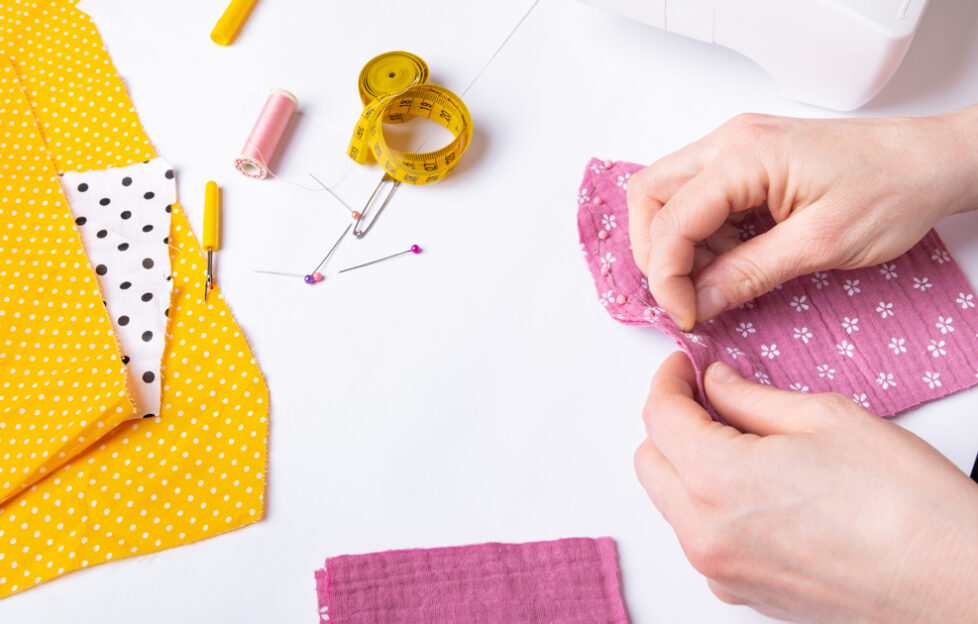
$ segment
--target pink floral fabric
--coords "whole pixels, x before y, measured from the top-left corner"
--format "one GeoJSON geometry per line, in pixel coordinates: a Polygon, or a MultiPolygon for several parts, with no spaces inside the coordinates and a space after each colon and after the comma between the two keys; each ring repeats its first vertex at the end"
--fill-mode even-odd
{"type": "MultiPolygon", "coordinates": [[[[684,334],[652,299],[646,278],[634,263],[629,241],[626,191],[629,178],[641,165],[592,159],[587,167],[578,197],[578,224],[582,250],[595,281],[600,301],[614,318],[626,324],[654,326],[674,339],[692,360],[701,384],[703,371],[715,360],[725,361],[750,380],[800,392],[840,392],[878,415],[887,417],[978,383],[978,302],[970,284],[933,230],[902,257],[878,266],[850,271],[827,271],[799,277],[684,334]]],[[[742,239],[747,240],[774,225],[769,215],[755,210],[739,224],[742,239]]],[[[705,405],[716,419],[712,406],[705,405]]]]}
{"type": "Polygon", "coordinates": [[[614,540],[606,538],[575,538],[519,544],[491,543],[456,547],[392,551],[330,558],[316,576],[320,621],[332,624],[628,624],[620,589],[620,582],[614,540]]]}

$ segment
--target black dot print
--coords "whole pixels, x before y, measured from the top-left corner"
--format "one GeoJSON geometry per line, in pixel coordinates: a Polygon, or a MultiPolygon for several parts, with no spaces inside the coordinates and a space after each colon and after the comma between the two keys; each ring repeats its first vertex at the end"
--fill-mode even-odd
{"type": "MultiPolygon", "coordinates": [[[[86,239],[95,238],[104,242],[91,250],[92,267],[109,291],[105,292],[103,303],[119,335],[122,351],[139,351],[133,357],[120,352],[121,362],[145,383],[154,386],[161,383],[157,357],[146,359],[165,343],[165,324],[171,309],[163,309],[164,318],[159,318],[160,311],[155,304],[168,305],[168,292],[161,289],[171,286],[169,261],[159,255],[159,243],[169,246],[169,215],[177,211],[170,190],[171,186],[157,176],[174,181],[175,170],[154,168],[128,168],[104,181],[84,182],[77,178],[67,186],[83,193],[104,210],[97,212],[91,210],[84,216],[74,215],[75,225],[86,239]],[[141,231],[150,235],[141,237],[134,234],[141,231]],[[141,307],[135,300],[150,304],[141,307]],[[110,274],[113,282],[103,282],[110,274]],[[113,283],[118,290],[110,289],[113,283]]],[[[145,406],[138,414],[146,418],[157,418],[159,414],[145,411],[154,408],[145,406]]]]}

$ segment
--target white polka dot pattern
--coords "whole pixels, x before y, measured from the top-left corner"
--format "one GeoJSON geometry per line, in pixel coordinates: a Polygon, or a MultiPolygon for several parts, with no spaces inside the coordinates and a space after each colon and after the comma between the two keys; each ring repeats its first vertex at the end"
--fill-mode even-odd
{"type": "Polygon", "coordinates": [[[10,64],[0,55],[0,204],[0,503],[38,480],[107,432],[119,422],[134,415],[123,382],[123,370],[110,323],[54,171],[10,64]]]}
{"type": "Polygon", "coordinates": [[[75,570],[121,558],[190,543],[253,523],[263,516],[268,404],[267,388],[247,344],[217,288],[203,304],[204,260],[179,203],[172,204],[170,235],[173,292],[163,360],[160,415],[109,427],[134,413],[124,390],[125,377],[110,322],[69,210],[51,168],[83,171],[131,165],[155,157],[91,21],[65,0],[0,0],[0,197],[0,296],[11,299],[0,307],[0,384],[15,379],[10,389],[0,388],[0,486],[6,479],[11,489],[0,505],[0,598],[75,570]]]}

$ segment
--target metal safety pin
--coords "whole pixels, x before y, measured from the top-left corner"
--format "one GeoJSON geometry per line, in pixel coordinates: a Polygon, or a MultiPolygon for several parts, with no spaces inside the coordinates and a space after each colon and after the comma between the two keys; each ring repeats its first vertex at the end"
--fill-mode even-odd
{"type": "Polygon", "coordinates": [[[393,178],[388,174],[385,174],[374,190],[360,214],[360,218],[356,220],[355,226],[353,230],[354,236],[359,239],[364,237],[372,228],[390,201],[394,193],[400,185],[400,181],[393,178]],[[374,200],[384,183],[389,181],[393,183],[390,190],[387,194],[380,206],[364,228],[361,229],[361,223],[366,216],[374,200]]]}

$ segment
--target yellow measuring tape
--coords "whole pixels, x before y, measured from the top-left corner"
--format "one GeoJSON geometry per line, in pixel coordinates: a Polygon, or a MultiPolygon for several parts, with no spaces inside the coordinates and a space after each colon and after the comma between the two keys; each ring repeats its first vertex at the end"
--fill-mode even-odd
{"type": "Polygon", "coordinates": [[[425,184],[442,179],[457,163],[471,141],[473,130],[472,120],[468,109],[459,97],[444,87],[427,83],[429,69],[421,58],[406,52],[389,52],[371,59],[361,71],[358,82],[359,92],[365,107],[358,121],[347,154],[358,164],[365,164],[371,155],[394,180],[414,184],[425,184]],[[449,144],[435,151],[423,153],[404,152],[391,148],[384,138],[383,123],[402,123],[416,117],[425,117],[440,124],[451,132],[454,138],[449,144]]]}

